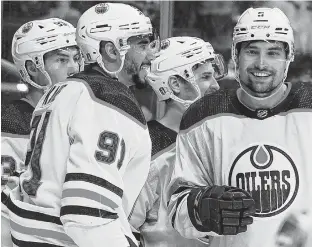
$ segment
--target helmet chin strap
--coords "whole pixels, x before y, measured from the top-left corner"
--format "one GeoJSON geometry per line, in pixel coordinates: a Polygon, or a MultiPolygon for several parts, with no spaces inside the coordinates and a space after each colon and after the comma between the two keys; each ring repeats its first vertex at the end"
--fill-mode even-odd
{"type": "Polygon", "coordinates": [[[122,48],[121,48],[120,52],[121,64],[119,68],[115,71],[111,71],[107,70],[103,62],[101,54],[100,56],[98,56],[97,60],[96,60],[99,65],[105,72],[113,77],[117,78],[118,80],[118,74],[123,68],[125,60],[125,56],[127,52],[130,47],[128,45],[122,48]]]}
{"type": "Polygon", "coordinates": [[[180,98],[173,94],[175,93],[171,92],[170,97],[173,100],[181,104],[186,108],[187,108],[193,103],[199,99],[200,99],[201,95],[200,90],[198,86],[193,79],[194,78],[189,79],[189,83],[191,83],[195,89],[198,95],[194,100],[184,100],[180,98]]]}
{"type": "Polygon", "coordinates": [[[241,86],[240,88],[247,94],[249,95],[247,96],[259,102],[261,102],[266,101],[273,98],[278,92],[279,94],[280,89],[283,87],[284,83],[281,83],[276,89],[275,87],[275,92],[272,94],[266,97],[258,97],[254,96],[249,93],[241,86]]]}
{"type": "Polygon", "coordinates": [[[26,76],[26,82],[28,83],[35,88],[40,89],[38,90],[43,90],[43,92],[46,92],[52,85],[52,81],[48,73],[43,69],[42,68],[42,67],[37,68],[39,69],[41,73],[45,76],[48,82],[48,85],[44,86],[42,86],[34,82],[30,77],[27,71],[26,76]]]}
{"type": "Polygon", "coordinates": [[[48,85],[43,87],[44,88],[42,88],[45,93],[53,84],[51,78],[47,72],[41,67],[39,69],[47,79],[48,81],[48,85]]]}
{"type": "Polygon", "coordinates": [[[181,104],[186,108],[187,108],[194,102],[196,101],[194,100],[195,101],[187,100],[183,100],[180,98],[176,96],[172,93],[172,95],[170,97],[171,99],[181,104]]]}
{"type": "Polygon", "coordinates": [[[288,59],[286,62],[286,66],[284,74],[283,82],[285,82],[285,80],[286,80],[289,67],[291,61],[288,59]]]}

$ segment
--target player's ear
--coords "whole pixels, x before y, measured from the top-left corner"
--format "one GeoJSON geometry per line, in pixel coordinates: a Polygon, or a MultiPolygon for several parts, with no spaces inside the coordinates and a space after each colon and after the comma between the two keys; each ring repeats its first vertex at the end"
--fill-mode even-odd
{"type": "Polygon", "coordinates": [[[118,52],[116,48],[112,42],[101,41],[100,44],[100,53],[104,59],[105,59],[109,62],[115,62],[117,60],[118,52]]]}
{"type": "Polygon", "coordinates": [[[179,79],[175,76],[170,76],[168,79],[168,84],[171,89],[175,94],[179,94],[181,90],[181,87],[179,79]]]}
{"type": "Polygon", "coordinates": [[[36,77],[38,74],[38,70],[36,66],[33,61],[29,60],[27,60],[25,64],[26,69],[27,71],[31,78],[32,77],[36,77]]]}

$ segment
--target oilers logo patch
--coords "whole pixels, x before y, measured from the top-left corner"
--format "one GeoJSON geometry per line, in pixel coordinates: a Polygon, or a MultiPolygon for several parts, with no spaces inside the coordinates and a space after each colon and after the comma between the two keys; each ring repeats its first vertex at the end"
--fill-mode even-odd
{"type": "Polygon", "coordinates": [[[167,39],[163,40],[161,42],[161,50],[163,50],[167,49],[170,45],[170,41],[167,39]]]}
{"type": "Polygon", "coordinates": [[[22,28],[22,33],[25,34],[29,32],[32,28],[33,26],[33,22],[29,22],[25,24],[24,25],[22,28]]]}
{"type": "Polygon", "coordinates": [[[103,14],[107,12],[109,7],[108,4],[104,3],[100,3],[96,5],[95,8],[95,12],[98,14],[103,14]]]}
{"type": "Polygon", "coordinates": [[[54,24],[59,26],[62,27],[64,26],[68,26],[68,24],[62,21],[55,21],[54,24]]]}
{"type": "Polygon", "coordinates": [[[248,148],[243,151],[237,156],[232,164],[229,174],[228,181],[228,185],[238,187],[247,191],[252,195],[256,203],[256,217],[270,217],[278,214],[282,212],[290,206],[296,197],[299,187],[299,177],[297,168],[292,158],[284,151],[277,147],[263,144],[264,145],[255,145],[248,148]]]}

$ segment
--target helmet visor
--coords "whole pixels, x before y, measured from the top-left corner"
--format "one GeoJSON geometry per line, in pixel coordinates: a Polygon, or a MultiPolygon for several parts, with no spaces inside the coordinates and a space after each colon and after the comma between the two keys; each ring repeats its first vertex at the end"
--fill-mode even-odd
{"type": "Polygon", "coordinates": [[[136,51],[140,53],[145,53],[145,54],[149,53],[154,54],[160,51],[160,40],[158,34],[154,28],[153,31],[153,32],[149,34],[139,35],[135,36],[131,36],[127,41],[127,42],[130,46],[132,48],[136,51]]]}
{"type": "Polygon", "coordinates": [[[214,69],[214,78],[217,80],[219,80],[227,76],[228,72],[228,68],[222,55],[220,54],[215,54],[215,56],[213,60],[212,61],[212,65],[214,69]]]}

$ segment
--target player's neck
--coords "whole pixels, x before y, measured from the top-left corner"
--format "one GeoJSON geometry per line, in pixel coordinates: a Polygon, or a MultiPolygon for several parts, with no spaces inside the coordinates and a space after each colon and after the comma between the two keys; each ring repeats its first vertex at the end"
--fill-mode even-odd
{"type": "Polygon", "coordinates": [[[265,109],[269,109],[274,107],[280,103],[285,97],[285,94],[287,90],[287,85],[283,84],[275,93],[269,96],[264,98],[256,97],[250,95],[240,88],[237,91],[237,96],[240,102],[247,107],[253,110],[256,109],[261,109],[261,108],[265,109]]]}
{"type": "Polygon", "coordinates": [[[171,102],[167,103],[166,110],[163,118],[157,121],[159,122],[168,128],[169,128],[175,131],[175,132],[179,132],[179,128],[182,117],[186,109],[183,105],[177,102],[172,100],[171,102]]]}
{"type": "MultiPolygon", "coordinates": [[[[131,78],[123,71],[125,70],[121,70],[118,74],[117,78],[119,79],[117,80],[126,86],[129,87],[135,84],[133,82],[132,84],[131,78]]],[[[91,68],[103,74],[109,75],[110,77],[115,78],[114,76],[106,72],[98,65],[95,65],[91,68]]],[[[118,69],[115,67],[109,66],[106,64],[105,63],[106,68],[109,71],[115,71],[118,69]]]]}
{"type": "Polygon", "coordinates": [[[122,83],[128,87],[132,86],[135,84],[132,81],[131,75],[130,77],[124,70],[123,68],[118,74],[118,80],[122,83]]]}
{"type": "Polygon", "coordinates": [[[41,90],[31,86],[29,86],[29,91],[28,93],[25,97],[31,105],[35,108],[39,101],[43,95],[44,94],[43,90],[41,90]]]}

